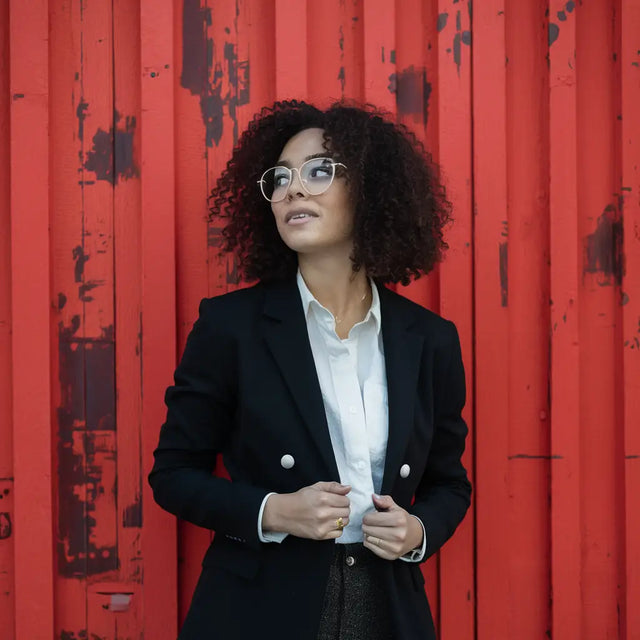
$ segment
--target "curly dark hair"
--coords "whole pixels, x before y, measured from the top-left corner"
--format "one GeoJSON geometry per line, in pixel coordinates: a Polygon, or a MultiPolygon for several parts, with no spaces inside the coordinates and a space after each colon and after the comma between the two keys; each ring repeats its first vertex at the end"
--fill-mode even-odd
{"type": "Polygon", "coordinates": [[[262,196],[257,182],[264,171],[277,163],[278,157],[288,140],[302,130],[318,127],[324,130],[325,147],[333,159],[346,165],[348,186],[354,202],[354,249],[351,257],[355,272],[363,267],[367,275],[383,283],[408,283],[412,279],[428,273],[441,258],[447,246],[443,238],[443,228],[450,220],[450,206],[439,178],[439,170],[422,144],[407,128],[392,121],[389,115],[371,106],[337,102],[323,110],[302,101],[282,101],[260,111],[248,125],[210,196],[210,220],[221,217],[227,221],[223,231],[222,251],[235,253],[242,276],[247,280],[274,281],[295,275],[298,256],[280,239],[269,203],[262,196]]]}

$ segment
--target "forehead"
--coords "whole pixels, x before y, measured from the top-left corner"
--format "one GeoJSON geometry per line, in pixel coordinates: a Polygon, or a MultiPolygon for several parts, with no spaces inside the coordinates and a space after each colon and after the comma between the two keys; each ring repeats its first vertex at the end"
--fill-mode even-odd
{"type": "Polygon", "coordinates": [[[326,152],[324,145],[324,130],[320,128],[311,128],[300,131],[287,141],[279,157],[279,161],[285,161],[290,164],[296,165],[301,163],[309,156],[326,152]]]}

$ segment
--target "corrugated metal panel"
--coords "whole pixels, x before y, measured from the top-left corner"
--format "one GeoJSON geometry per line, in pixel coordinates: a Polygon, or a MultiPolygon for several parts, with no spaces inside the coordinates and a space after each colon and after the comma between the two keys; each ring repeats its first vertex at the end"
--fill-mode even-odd
{"type": "Polygon", "coordinates": [[[442,640],[640,638],[640,522],[636,506],[640,474],[640,251],[640,4],[636,1],[484,0],[473,6],[454,0],[162,0],[13,0],[0,6],[0,164],[0,228],[0,639],[172,638],[185,614],[210,533],[175,521],[153,505],[145,480],[163,411],[162,396],[202,297],[238,287],[234,262],[218,255],[220,229],[206,222],[206,196],[252,114],[277,98],[299,97],[322,103],[344,96],[385,106],[424,140],[443,167],[455,212],[447,259],[432,275],[405,288],[404,294],[457,321],[470,383],[466,416],[472,428],[466,462],[475,479],[474,507],[450,544],[423,569],[442,640]]]}

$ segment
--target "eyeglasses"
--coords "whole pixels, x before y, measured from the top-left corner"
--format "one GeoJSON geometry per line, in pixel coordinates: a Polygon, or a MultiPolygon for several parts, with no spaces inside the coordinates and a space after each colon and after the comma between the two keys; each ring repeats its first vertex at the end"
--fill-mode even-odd
{"type": "Polygon", "coordinates": [[[332,183],[336,174],[336,167],[347,168],[343,163],[335,162],[330,158],[320,157],[307,160],[298,168],[290,168],[283,166],[274,166],[263,173],[258,183],[265,199],[272,203],[284,200],[287,194],[293,178],[293,172],[297,170],[303,190],[310,195],[319,195],[327,191],[332,183]]]}

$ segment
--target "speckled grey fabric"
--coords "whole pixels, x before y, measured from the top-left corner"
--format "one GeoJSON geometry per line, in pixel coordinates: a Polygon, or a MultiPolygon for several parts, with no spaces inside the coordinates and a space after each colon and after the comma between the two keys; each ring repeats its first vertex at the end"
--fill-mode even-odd
{"type": "Polygon", "coordinates": [[[388,603],[380,577],[380,565],[385,561],[376,556],[361,544],[336,544],[336,552],[330,570],[328,583],[324,601],[318,640],[391,640],[392,636],[388,603]]]}

